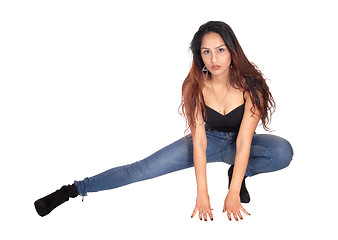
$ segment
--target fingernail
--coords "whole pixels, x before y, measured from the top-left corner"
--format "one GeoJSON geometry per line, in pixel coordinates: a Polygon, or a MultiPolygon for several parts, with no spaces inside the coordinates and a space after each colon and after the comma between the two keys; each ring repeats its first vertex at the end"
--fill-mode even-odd
{"type": "Polygon", "coordinates": [[[206,221],[207,221],[207,219],[203,220],[206,221]]]}
{"type": "Polygon", "coordinates": [[[210,220],[213,221],[213,218],[210,220]]]}
{"type": "Polygon", "coordinates": [[[202,218],[199,219],[202,220],[202,218]]]}

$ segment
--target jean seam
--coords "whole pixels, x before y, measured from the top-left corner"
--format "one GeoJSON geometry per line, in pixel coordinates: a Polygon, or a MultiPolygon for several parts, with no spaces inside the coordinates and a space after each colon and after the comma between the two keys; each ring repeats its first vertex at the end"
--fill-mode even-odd
{"type": "Polygon", "coordinates": [[[223,162],[225,162],[225,158],[224,160],[223,156],[222,152],[226,151],[228,149],[233,145],[231,144],[234,144],[231,140],[230,144],[223,144],[220,151],[221,157],[223,162]]]}
{"type": "MultiPolygon", "coordinates": [[[[265,167],[259,170],[261,170],[269,168],[273,162],[272,159],[273,158],[272,155],[273,152],[272,152],[271,148],[267,147],[269,146],[264,146],[263,144],[259,143],[260,144],[256,144],[258,145],[268,149],[269,153],[269,156],[264,156],[267,158],[268,162],[269,163],[265,166],[263,166],[265,167]]],[[[247,172],[252,173],[253,173],[253,175],[259,174],[260,173],[255,173],[247,169],[247,172]]],[[[251,173],[250,175],[252,175],[251,173]]]]}

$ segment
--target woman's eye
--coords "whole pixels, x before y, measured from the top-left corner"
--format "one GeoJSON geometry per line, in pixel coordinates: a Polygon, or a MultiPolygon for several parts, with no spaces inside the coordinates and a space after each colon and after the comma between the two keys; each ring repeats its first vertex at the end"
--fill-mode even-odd
{"type": "Polygon", "coordinates": [[[218,50],[220,51],[218,52],[224,52],[224,49],[222,48],[218,50]]]}
{"type": "Polygon", "coordinates": [[[207,54],[209,53],[209,50],[206,50],[202,53],[207,54]]]}

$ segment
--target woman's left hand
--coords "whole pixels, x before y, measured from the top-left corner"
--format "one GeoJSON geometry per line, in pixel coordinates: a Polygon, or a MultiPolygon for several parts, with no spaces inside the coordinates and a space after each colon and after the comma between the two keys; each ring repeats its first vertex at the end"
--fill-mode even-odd
{"type": "Polygon", "coordinates": [[[227,216],[230,221],[232,220],[231,217],[231,213],[237,222],[239,219],[243,220],[243,218],[241,212],[241,211],[247,215],[250,215],[241,205],[239,193],[237,193],[229,191],[224,202],[224,205],[223,212],[227,211],[227,216]]]}

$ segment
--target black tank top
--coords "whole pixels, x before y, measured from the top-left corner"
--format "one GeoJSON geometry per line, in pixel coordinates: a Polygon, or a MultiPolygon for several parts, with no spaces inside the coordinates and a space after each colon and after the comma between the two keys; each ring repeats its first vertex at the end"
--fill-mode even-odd
{"type": "Polygon", "coordinates": [[[245,99],[244,98],[244,91],[243,94],[244,103],[231,111],[225,115],[223,115],[215,110],[209,107],[205,104],[203,94],[202,95],[203,103],[205,107],[206,111],[206,119],[205,123],[207,127],[216,130],[226,132],[238,132],[240,127],[241,122],[244,114],[245,99]]]}

